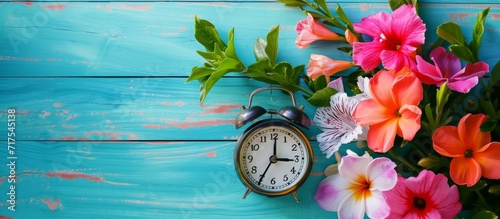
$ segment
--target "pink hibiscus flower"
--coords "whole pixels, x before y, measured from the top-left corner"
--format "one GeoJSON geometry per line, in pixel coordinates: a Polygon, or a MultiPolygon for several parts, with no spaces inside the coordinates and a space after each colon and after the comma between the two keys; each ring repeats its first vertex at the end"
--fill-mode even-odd
{"type": "Polygon", "coordinates": [[[396,186],[391,190],[384,193],[391,210],[390,216],[387,218],[413,218],[417,219],[434,218],[451,219],[459,213],[462,207],[461,203],[459,201],[459,196],[458,189],[456,185],[450,187],[447,182],[447,178],[441,174],[435,175],[432,171],[422,170],[417,177],[411,177],[405,180],[403,177],[399,177],[396,186]]]}
{"type": "Polygon", "coordinates": [[[415,60],[417,48],[424,44],[426,27],[422,20],[417,14],[413,5],[403,5],[396,10],[391,14],[380,12],[362,19],[360,23],[354,24],[354,29],[359,33],[366,34],[374,39],[370,42],[355,42],[353,45],[353,59],[356,64],[361,66],[364,71],[370,71],[376,68],[381,63],[387,69],[398,71],[407,66],[416,72],[416,65],[415,60]]]}
{"type": "Polygon", "coordinates": [[[473,64],[467,63],[465,67],[461,69],[461,62],[454,54],[446,52],[446,49],[442,47],[438,47],[430,53],[430,57],[434,64],[433,65],[425,61],[418,55],[416,59],[418,71],[415,73],[422,82],[426,84],[434,84],[440,87],[446,80],[450,89],[462,93],[468,93],[473,87],[477,85],[479,77],[482,77],[489,72],[489,66],[484,62],[477,62],[473,64]]]}

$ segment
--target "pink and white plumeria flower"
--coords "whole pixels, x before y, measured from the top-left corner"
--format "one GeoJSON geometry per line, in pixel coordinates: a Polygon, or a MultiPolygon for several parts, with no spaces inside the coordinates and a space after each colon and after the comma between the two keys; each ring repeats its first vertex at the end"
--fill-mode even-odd
{"type": "Polygon", "coordinates": [[[315,199],[324,210],[337,212],[339,218],[363,218],[365,214],[371,218],[385,218],[390,214],[391,210],[383,193],[391,189],[396,185],[398,177],[395,170],[396,164],[386,157],[372,158],[369,154],[365,153],[362,157],[349,150],[347,150],[347,155],[343,157],[339,166],[339,174],[333,175],[326,178],[319,184],[315,197],[315,199]]]}
{"type": "Polygon", "coordinates": [[[371,98],[368,87],[369,82],[369,78],[358,77],[358,86],[363,93],[357,95],[353,97],[348,97],[344,91],[342,78],[339,78],[330,82],[328,86],[338,91],[339,92],[330,97],[330,107],[321,107],[316,110],[314,121],[315,123],[323,132],[317,135],[317,139],[321,150],[329,159],[336,151],[338,151],[341,145],[349,143],[353,141],[366,140],[368,130],[368,126],[357,125],[355,120],[352,115],[357,104],[366,99],[371,98]]]}

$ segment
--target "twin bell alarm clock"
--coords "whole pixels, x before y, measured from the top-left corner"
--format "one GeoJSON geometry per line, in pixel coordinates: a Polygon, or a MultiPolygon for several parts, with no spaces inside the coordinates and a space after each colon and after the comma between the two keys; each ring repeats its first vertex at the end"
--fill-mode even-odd
{"type": "Polygon", "coordinates": [[[242,106],[243,111],[236,118],[235,125],[237,129],[252,121],[265,115],[270,117],[255,122],[245,130],[237,142],[234,155],[234,162],[237,173],[241,181],[247,188],[243,198],[245,198],[251,191],[262,195],[273,197],[291,194],[298,203],[300,201],[296,192],[299,187],[305,182],[311,171],[313,159],[313,154],[311,145],[307,138],[299,127],[308,129],[310,125],[310,120],[306,114],[302,111],[302,107],[297,107],[295,98],[293,92],[281,87],[265,87],[254,90],[250,95],[248,106],[242,106]],[[260,106],[252,105],[252,99],[255,94],[265,90],[281,90],[290,95],[292,100],[293,106],[284,106],[279,111],[272,109],[267,110],[260,106]]]}

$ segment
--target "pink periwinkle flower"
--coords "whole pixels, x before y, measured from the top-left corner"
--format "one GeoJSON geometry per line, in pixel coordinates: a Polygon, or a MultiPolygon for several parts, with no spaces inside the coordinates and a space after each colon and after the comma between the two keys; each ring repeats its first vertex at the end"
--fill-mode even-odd
{"type": "Polygon", "coordinates": [[[298,48],[302,49],[307,47],[311,43],[318,40],[339,40],[343,39],[339,35],[332,31],[328,29],[325,25],[314,19],[312,15],[308,14],[306,19],[298,22],[296,26],[296,30],[298,35],[295,42],[298,48]]]}
{"type": "Polygon", "coordinates": [[[451,219],[459,213],[462,207],[461,203],[459,201],[459,193],[456,185],[448,186],[447,179],[443,174],[435,174],[431,171],[426,170],[422,170],[417,177],[410,177],[406,179],[399,177],[396,186],[391,190],[384,193],[391,210],[389,218],[399,219],[400,218],[413,218],[417,219],[434,218],[451,219]]]}
{"type": "Polygon", "coordinates": [[[339,166],[339,174],[333,175],[326,178],[319,184],[315,197],[315,199],[324,210],[337,212],[339,218],[362,219],[365,214],[371,218],[386,218],[390,213],[390,209],[383,192],[392,189],[395,185],[397,181],[397,174],[395,170],[396,164],[386,157],[373,158],[366,153],[361,157],[348,149],[348,155],[343,157],[339,166]]]}
{"type": "Polygon", "coordinates": [[[397,72],[406,66],[410,67],[412,70],[416,70],[415,58],[417,49],[424,44],[426,27],[422,20],[417,14],[413,5],[403,5],[390,14],[384,12],[380,12],[369,16],[362,19],[360,23],[354,24],[354,28],[358,33],[365,34],[374,39],[370,42],[353,42],[353,59],[356,64],[361,66],[364,71],[370,71],[376,68],[381,62],[384,68],[393,70],[397,72]]]}
{"type": "Polygon", "coordinates": [[[489,72],[489,65],[481,61],[473,64],[467,63],[463,69],[459,59],[453,53],[447,53],[445,48],[439,47],[430,52],[430,59],[433,61],[434,65],[425,61],[422,57],[418,56],[416,57],[418,71],[415,73],[422,82],[426,84],[433,84],[440,86],[446,81],[450,89],[462,93],[468,93],[472,88],[478,84],[478,78],[483,76],[489,72]]]}

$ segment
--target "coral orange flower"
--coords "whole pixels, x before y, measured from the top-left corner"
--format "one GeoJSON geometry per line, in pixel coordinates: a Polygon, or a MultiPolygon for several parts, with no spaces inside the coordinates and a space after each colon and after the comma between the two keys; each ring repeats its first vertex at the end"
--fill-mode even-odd
{"type": "Polygon", "coordinates": [[[338,60],[334,60],[327,57],[323,55],[311,54],[309,64],[307,70],[307,75],[313,80],[317,79],[320,75],[330,76],[339,72],[350,68],[354,66],[353,62],[338,60]]]}
{"type": "Polygon", "coordinates": [[[475,114],[477,115],[466,114],[459,122],[458,127],[452,126],[443,126],[437,129],[432,137],[434,149],[441,155],[453,158],[450,165],[450,174],[453,181],[459,185],[466,185],[470,187],[476,184],[482,176],[491,179],[500,179],[500,146],[500,142],[491,142],[491,135],[487,132],[481,132],[480,125],[488,118],[483,114],[475,114]]]}
{"type": "Polygon", "coordinates": [[[393,147],[396,134],[406,140],[412,140],[416,133],[421,128],[420,121],[422,112],[418,106],[419,102],[423,99],[423,88],[419,79],[413,74],[397,73],[396,76],[387,70],[381,70],[370,81],[370,92],[373,99],[365,100],[358,104],[353,114],[358,125],[365,126],[369,126],[370,128],[367,134],[368,147],[377,152],[385,153],[393,147]]]}
{"type": "Polygon", "coordinates": [[[330,30],[323,24],[313,18],[311,14],[307,14],[307,19],[299,21],[296,26],[296,30],[298,35],[295,42],[298,48],[302,49],[306,47],[313,42],[319,40],[342,40],[343,38],[334,32],[330,30]]]}

